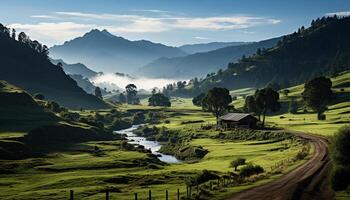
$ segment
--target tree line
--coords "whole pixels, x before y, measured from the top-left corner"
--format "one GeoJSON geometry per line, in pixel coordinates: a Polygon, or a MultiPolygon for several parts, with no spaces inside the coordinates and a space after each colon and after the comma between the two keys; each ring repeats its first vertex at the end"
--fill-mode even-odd
{"type": "Polygon", "coordinates": [[[20,32],[17,36],[17,33],[15,29],[13,27],[12,29],[7,27],[0,23],[0,33],[6,37],[16,40],[24,45],[25,45],[36,51],[38,53],[48,59],[49,51],[48,47],[47,46],[42,44],[36,40],[31,40],[24,32],[20,32]]]}

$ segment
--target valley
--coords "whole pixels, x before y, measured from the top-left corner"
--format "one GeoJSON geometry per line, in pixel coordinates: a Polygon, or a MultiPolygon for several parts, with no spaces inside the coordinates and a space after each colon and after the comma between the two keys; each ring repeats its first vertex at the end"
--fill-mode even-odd
{"type": "Polygon", "coordinates": [[[18,2],[14,0],[0,6],[0,16],[4,18],[0,25],[0,199],[8,200],[85,199],[152,200],[156,199],[207,200],[277,199],[286,200],[337,199],[346,200],[350,198],[350,11],[339,11],[350,7],[341,0],[329,2],[282,2],[276,3],[256,1],[248,6],[239,1],[204,1],[200,4],[181,0],[175,4],[158,0],[142,1],[60,1],[47,3],[43,1],[18,2]],[[15,10],[18,16],[12,16],[15,10]]]}

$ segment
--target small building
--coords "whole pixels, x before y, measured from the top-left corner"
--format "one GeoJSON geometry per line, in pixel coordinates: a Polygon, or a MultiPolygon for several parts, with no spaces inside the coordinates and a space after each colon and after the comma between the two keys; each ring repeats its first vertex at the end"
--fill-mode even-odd
{"type": "Polygon", "coordinates": [[[244,127],[251,128],[255,128],[258,121],[259,121],[257,118],[250,114],[246,113],[229,113],[219,117],[219,124],[224,128],[244,127]]]}

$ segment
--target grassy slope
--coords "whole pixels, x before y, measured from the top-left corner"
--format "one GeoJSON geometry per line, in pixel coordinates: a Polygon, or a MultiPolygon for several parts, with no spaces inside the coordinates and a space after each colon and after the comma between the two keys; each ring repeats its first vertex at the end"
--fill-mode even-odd
{"type": "MultiPolygon", "coordinates": [[[[121,105],[120,110],[162,110],[169,120],[169,124],[160,124],[168,127],[195,134],[202,135],[199,139],[192,140],[193,144],[202,146],[210,151],[201,161],[193,163],[186,163],[165,166],[158,169],[151,169],[147,167],[125,167],[124,164],[137,162],[147,157],[144,153],[120,150],[118,141],[91,142],[79,144],[62,151],[51,153],[42,158],[28,159],[17,161],[0,161],[1,169],[11,166],[22,166],[11,168],[15,170],[15,174],[0,174],[0,192],[0,199],[10,199],[16,196],[16,199],[26,199],[30,197],[37,199],[67,199],[69,189],[74,189],[77,198],[92,199],[100,199],[105,195],[101,192],[107,188],[120,190],[121,192],[111,194],[111,199],[132,199],[134,192],[139,192],[139,197],[147,195],[148,189],[152,189],[152,193],[155,198],[163,198],[167,188],[172,199],[178,187],[183,195],[185,191],[184,178],[198,170],[208,169],[223,172],[230,171],[229,162],[239,156],[245,157],[251,162],[262,165],[268,172],[270,166],[288,157],[294,157],[302,146],[298,143],[290,144],[286,142],[278,142],[267,144],[259,144],[251,145],[252,142],[222,142],[208,137],[218,133],[217,131],[199,131],[200,124],[191,124],[181,125],[182,121],[203,119],[207,122],[216,122],[212,114],[203,112],[197,107],[192,106],[191,99],[172,98],[173,107],[165,109],[157,107],[121,105]],[[102,156],[98,156],[91,152],[94,146],[98,146],[103,152],[102,156]],[[129,183],[108,182],[111,178],[129,180],[129,183]],[[272,150],[286,145],[291,146],[286,150],[272,150]]],[[[224,196],[242,189],[273,180],[282,174],[278,174],[268,179],[253,184],[231,188],[226,191],[218,191],[215,198],[220,199],[224,196]]],[[[296,165],[285,168],[285,172],[296,165]]],[[[102,114],[108,111],[101,111],[102,114]]]]}
{"type": "MultiPolygon", "coordinates": [[[[323,121],[317,120],[317,117],[315,113],[301,113],[304,111],[299,110],[300,114],[296,114],[284,113],[283,114],[269,117],[267,120],[274,123],[279,126],[302,131],[329,136],[333,135],[336,130],[340,127],[350,122],[350,72],[346,72],[334,78],[332,78],[333,88],[332,88],[336,96],[336,98],[329,104],[328,109],[325,113],[326,115],[326,120],[323,121]],[[286,118],[281,119],[280,116],[284,116],[286,118]]],[[[282,95],[281,101],[284,102],[285,110],[287,110],[290,97],[295,97],[300,103],[301,99],[301,94],[303,90],[303,85],[301,85],[290,88],[290,94],[286,97],[282,95]]]]}

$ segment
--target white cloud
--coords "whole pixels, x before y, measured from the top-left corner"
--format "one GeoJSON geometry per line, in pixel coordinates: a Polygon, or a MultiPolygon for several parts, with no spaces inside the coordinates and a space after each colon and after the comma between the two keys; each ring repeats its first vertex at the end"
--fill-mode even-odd
{"type": "Polygon", "coordinates": [[[170,11],[161,10],[155,9],[133,9],[132,11],[140,12],[144,12],[157,13],[170,13],[170,11]]]}
{"type": "Polygon", "coordinates": [[[32,38],[40,41],[44,41],[46,45],[51,45],[59,43],[79,36],[83,33],[88,31],[97,26],[96,25],[90,24],[80,24],[72,22],[61,22],[57,23],[49,23],[27,24],[21,24],[17,23],[8,25],[9,27],[17,29],[19,31],[24,31],[32,38]]]}
{"type": "Polygon", "coordinates": [[[203,40],[208,40],[210,38],[205,37],[197,36],[193,38],[196,38],[194,39],[203,40]]]}
{"type": "Polygon", "coordinates": [[[129,15],[115,14],[99,13],[101,14],[92,13],[74,12],[55,12],[56,14],[67,17],[74,17],[82,19],[87,19],[106,20],[125,20],[129,21],[130,20],[134,20],[139,18],[143,16],[135,15],[129,15]]]}
{"type": "Polygon", "coordinates": [[[281,21],[277,19],[262,17],[237,15],[231,16],[203,17],[180,17],[176,14],[164,15],[161,13],[169,11],[153,10],[143,10],[155,13],[159,13],[158,15],[150,17],[151,16],[122,14],[96,13],[72,12],[55,12],[50,15],[33,15],[32,18],[51,19],[56,19],[62,22],[43,22],[35,24],[12,24],[9,26],[19,30],[27,32],[31,37],[49,45],[60,43],[81,35],[93,28],[106,29],[115,34],[119,35],[123,33],[150,33],[170,31],[178,29],[213,31],[230,30],[239,30],[262,25],[271,25],[280,23],[281,21]]]}
{"type": "Polygon", "coordinates": [[[34,18],[49,19],[57,19],[58,17],[50,15],[33,15],[30,17],[34,18]]]}
{"type": "Polygon", "coordinates": [[[350,11],[341,11],[337,12],[333,12],[324,14],[327,16],[334,16],[335,15],[345,17],[346,16],[350,16],[350,11]]]}

